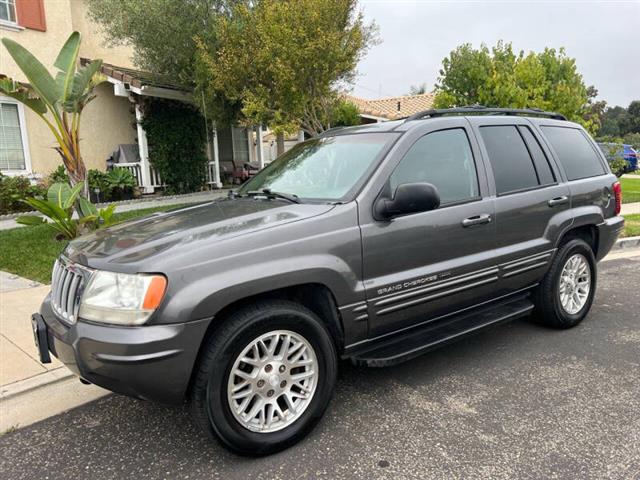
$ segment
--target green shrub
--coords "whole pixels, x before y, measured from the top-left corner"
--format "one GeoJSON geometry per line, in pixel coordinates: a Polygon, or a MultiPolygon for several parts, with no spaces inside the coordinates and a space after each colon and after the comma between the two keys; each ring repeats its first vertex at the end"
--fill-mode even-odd
{"type": "Polygon", "coordinates": [[[56,238],[60,240],[71,240],[82,234],[103,226],[108,226],[112,224],[115,207],[114,203],[99,211],[91,202],[79,195],[84,186],[81,182],[71,188],[68,183],[55,183],[47,190],[47,198],[43,199],[33,198],[26,199],[25,203],[45,216],[31,215],[24,215],[17,218],[16,222],[29,226],[47,224],[57,233],[56,238]],[[77,203],[79,218],[74,218],[74,207],[77,203]]]}
{"type": "Polygon", "coordinates": [[[47,182],[50,186],[56,183],[69,183],[69,178],[66,172],[64,165],[59,165],[47,178],[47,182]]]}
{"type": "Polygon", "coordinates": [[[23,202],[23,200],[36,197],[41,197],[46,195],[46,190],[42,187],[38,185],[31,185],[30,179],[20,176],[7,176],[0,174],[0,215],[29,211],[33,209],[30,206],[23,202]]]}
{"type": "Polygon", "coordinates": [[[159,173],[166,186],[166,190],[168,194],[188,193],[200,190],[205,183],[208,160],[205,153],[206,149],[206,133],[204,119],[195,108],[180,102],[153,99],[144,105],[144,118],[142,123],[148,138],[150,162],[159,173]]]}
{"type": "Polygon", "coordinates": [[[622,143],[615,143],[610,145],[602,145],[601,148],[603,152],[611,170],[615,175],[619,177],[623,174],[626,167],[627,167],[627,163],[624,159],[623,154],[623,147],[622,143]]]}
{"type": "Polygon", "coordinates": [[[87,176],[89,187],[90,192],[94,192],[97,188],[101,193],[106,194],[108,191],[107,181],[106,178],[107,174],[106,173],[96,169],[92,169],[88,171],[87,176]]]}
{"type": "Polygon", "coordinates": [[[107,172],[104,178],[107,194],[110,199],[115,199],[117,200],[126,198],[131,196],[133,189],[137,184],[137,182],[131,171],[125,168],[121,168],[115,167],[107,172]]]}

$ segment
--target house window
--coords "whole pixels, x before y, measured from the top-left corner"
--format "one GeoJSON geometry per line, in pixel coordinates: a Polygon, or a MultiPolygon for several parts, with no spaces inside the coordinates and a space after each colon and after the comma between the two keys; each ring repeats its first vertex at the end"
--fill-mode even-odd
{"type": "Polygon", "coordinates": [[[22,106],[16,102],[8,101],[0,98],[0,171],[10,173],[8,172],[24,173],[30,171],[30,163],[26,143],[26,139],[24,121],[24,111],[22,106]]]}
{"type": "Polygon", "coordinates": [[[0,23],[18,24],[17,23],[15,0],[0,0],[0,23]]]}

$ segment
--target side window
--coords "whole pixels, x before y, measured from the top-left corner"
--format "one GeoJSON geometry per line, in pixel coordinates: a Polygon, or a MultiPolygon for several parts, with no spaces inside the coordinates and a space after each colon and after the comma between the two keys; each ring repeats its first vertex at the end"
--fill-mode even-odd
{"type": "Polygon", "coordinates": [[[582,131],[575,128],[542,126],[543,133],[551,144],[557,155],[560,162],[563,166],[569,180],[575,180],[604,174],[605,170],[603,165],[596,152],[582,131]]]}
{"type": "Polygon", "coordinates": [[[516,127],[512,126],[484,126],[480,128],[482,138],[488,153],[496,184],[497,195],[499,195],[535,187],[540,185],[532,159],[521,135],[516,127]]]}
{"type": "Polygon", "coordinates": [[[530,153],[533,159],[535,168],[541,185],[546,185],[555,183],[556,180],[547,158],[538,141],[528,127],[520,126],[519,130],[523,137],[526,143],[530,153]]]}
{"type": "Polygon", "coordinates": [[[477,174],[469,141],[464,130],[460,128],[433,132],[422,137],[414,143],[390,177],[390,185],[392,194],[398,185],[406,183],[425,182],[433,184],[438,190],[441,200],[441,205],[473,199],[479,197],[477,174]]]}

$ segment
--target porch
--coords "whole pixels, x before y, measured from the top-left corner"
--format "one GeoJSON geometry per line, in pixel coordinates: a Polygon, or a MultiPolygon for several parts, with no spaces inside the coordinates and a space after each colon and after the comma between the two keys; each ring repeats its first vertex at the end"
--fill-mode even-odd
{"type": "MultiPolygon", "coordinates": [[[[198,103],[189,90],[181,86],[158,81],[154,75],[148,73],[103,63],[102,73],[113,87],[113,95],[120,97],[127,97],[135,114],[136,142],[136,158],[127,158],[123,161],[113,162],[112,167],[130,170],[143,194],[151,194],[165,186],[160,175],[154,168],[149,157],[149,147],[146,133],[142,125],[143,113],[141,105],[145,97],[171,100],[194,104],[198,103]]],[[[216,127],[215,123],[207,118],[206,112],[202,112],[206,131],[207,143],[206,153],[209,161],[206,167],[206,184],[209,189],[221,189],[224,182],[234,182],[248,174],[248,168],[259,169],[265,165],[265,157],[263,137],[264,129],[258,126],[249,128],[233,127],[216,127]]],[[[88,63],[89,59],[82,59],[82,63],[88,63]]],[[[114,144],[114,150],[121,146],[114,144]]]]}

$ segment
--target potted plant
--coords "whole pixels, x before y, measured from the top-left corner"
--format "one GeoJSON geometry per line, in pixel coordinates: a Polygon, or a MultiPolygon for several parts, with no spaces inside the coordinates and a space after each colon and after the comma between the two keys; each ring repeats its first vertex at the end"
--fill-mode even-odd
{"type": "Polygon", "coordinates": [[[110,192],[110,196],[112,200],[128,200],[133,198],[133,191],[137,184],[136,180],[132,173],[126,168],[115,167],[108,171],[105,177],[105,183],[110,192]]]}

